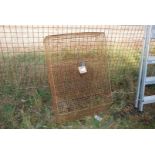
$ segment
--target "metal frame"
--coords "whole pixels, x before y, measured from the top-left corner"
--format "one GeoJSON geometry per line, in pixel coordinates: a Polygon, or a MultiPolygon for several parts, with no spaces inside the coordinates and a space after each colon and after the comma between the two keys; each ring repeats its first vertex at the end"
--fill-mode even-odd
{"type": "Polygon", "coordinates": [[[145,96],[145,89],[146,85],[150,85],[155,84],[154,79],[155,81],[154,77],[147,77],[147,69],[149,64],[155,64],[155,57],[149,55],[150,51],[150,42],[153,37],[154,39],[154,33],[153,28],[155,28],[154,26],[149,25],[145,27],[144,40],[143,50],[141,55],[141,59],[139,75],[137,91],[135,106],[139,111],[143,111],[143,106],[146,104],[155,103],[155,96],[145,96]]]}
{"type": "Polygon", "coordinates": [[[145,51],[146,42],[147,30],[147,26],[145,26],[144,36],[143,49],[141,55],[140,66],[139,73],[138,82],[137,91],[136,98],[135,107],[138,108],[139,102],[139,96],[141,85],[141,81],[143,69],[143,63],[145,51]]]}

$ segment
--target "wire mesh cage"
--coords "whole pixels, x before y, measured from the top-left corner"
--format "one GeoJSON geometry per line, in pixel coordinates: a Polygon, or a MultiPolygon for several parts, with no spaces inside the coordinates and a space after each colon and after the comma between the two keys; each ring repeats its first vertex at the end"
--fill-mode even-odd
{"type": "Polygon", "coordinates": [[[100,32],[83,32],[78,33],[71,33],[59,35],[53,35],[47,36],[44,40],[45,49],[46,53],[48,68],[49,84],[50,82],[51,89],[53,96],[53,103],[52,103],[55,114],[56,112],[56,117],[57,121],[62,121],[67,119],[71,119],[78,118],[84,115],[93,114],[99,111],[103,111],[105,107],[111,103],[111,93],[109,73],[107,54],[105,34],[100,32]]]}

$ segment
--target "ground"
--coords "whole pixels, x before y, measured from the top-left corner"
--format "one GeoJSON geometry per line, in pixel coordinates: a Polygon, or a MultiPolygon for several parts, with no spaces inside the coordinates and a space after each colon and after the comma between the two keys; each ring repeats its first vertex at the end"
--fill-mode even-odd
{"type": "MultiPolygon", "coordinates": [[[[113,102],[109,109],[105,112],[98,115],[102,117],[102,121],[98,121],[92,116],[85,117],[79,120],[68,122],[61,124],[57,124],[53,121],[54,115],[53,117],[51,106],[52,100],[50,91],[48,85],[47,80],[45,80],[46,74],[41,68],[44,65],[44,55],[38,55],[38,56],[30,54],[13,56],[8,58],[6,55],[5,61],[4,68],[1,67],[1,74],[5,69],[5,73],[8,79],[1,77],[0,96],[0,128],[155,128],[155,121],[154,117],[155,111],[151,109],[154,109],[153,105],[146,106],[143,113],[138,112],[134,107],[134,102],[136,90],[136,83],[138,75],[138,69],[137,64],[139,56],[137,51],[129,56],[125,54],[118,55],[118,52],[113,53],[112,57],[109,53],[109,59],[115,59],[115,61],[117,56],[117,62],[121,61],[123,63],[117,63],[114,61],[110,64],[111,68],[111,76],[112,94],[113,102]],[[15,79],[17,75],[20,75],[19,80],[15,79]],[[32,87],[31,89],[31,85],[36,85],[37,87],[32,87]],[[25,87],[29,85],[29,88],[25,87]],[[40,68],[37,68],[38,65],[40,68]]],[[[154,93],[154,88],[149,91],[154,93]]]]}
{"type": "Polygon", "coordinates": [[[107,112],[101,113],[98,115],[102,118],[101,122],[98,121],[92,116],[85,117],[79,120],[68,122],[61,124],[57,124],[53,122],[53,117],[51,109],[51,97],[50,92],[48,88],[39,88],[35,90],[27,91],[23,90],[13,91],[11,87],[6,87],[2,95],[0,94],[1,101],[0,106],[0,128],[155,128],[155,123],[154,116],[149,109],[150,108],[145,108],[145,112],[141,113],[134,109],[134,103],[130,101],[131,95],[126,96],[115,96],[113,104],[107,112]]]}

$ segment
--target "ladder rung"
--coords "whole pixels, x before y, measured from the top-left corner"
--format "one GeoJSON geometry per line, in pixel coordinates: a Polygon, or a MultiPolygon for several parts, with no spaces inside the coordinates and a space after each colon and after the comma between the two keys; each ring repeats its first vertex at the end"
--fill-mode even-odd
{"type": "Polygon", "coordinates": [[[146,79],[145,84],[148,85],[155,84],[155,76],[151,76],[153,77],[146,77],[146,79]]]}
{"type": "Polygon", "coordinates": [[[144,99],[143,104],[146,104],[155,103],[155,95],[151,95],[153,96],[145,96],[144,99]]]}
{"type": "Polygon", "coordinates": [[[148,59],[148,64],[155,64],[155,56],[149,56],[148,59]]]}

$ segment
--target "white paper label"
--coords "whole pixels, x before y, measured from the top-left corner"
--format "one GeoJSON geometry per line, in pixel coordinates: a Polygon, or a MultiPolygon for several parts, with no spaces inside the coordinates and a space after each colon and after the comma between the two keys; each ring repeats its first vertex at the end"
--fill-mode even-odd
{"type": "Polygon", "coordinates": [[[81,75],[82,74],[83,74],[87,72],[86,66],[79,66],[78,69],[81,75]]]}

